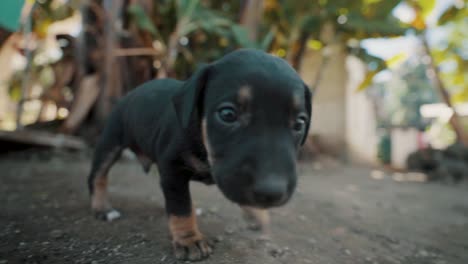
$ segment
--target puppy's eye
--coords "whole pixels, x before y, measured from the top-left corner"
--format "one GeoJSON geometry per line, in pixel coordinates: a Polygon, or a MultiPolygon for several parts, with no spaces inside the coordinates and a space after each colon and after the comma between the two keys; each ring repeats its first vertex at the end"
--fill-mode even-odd
{"type": "Polygon", "coordinates": [[[235,108],[231,106],[223,106],[225,107],[221,107],[218,111],[218,115],[221,120],[227,123],[232,123],[238,120],[238,116],[237,112],[235,108]]]}
{"type": "Polygon", "coordinates": [[[295,121],[292,128],[293,128],[294,131],[299,132],[303,131],[305,129],[307,120],[306,117],[302,116],[299,116],[295,121]]]}

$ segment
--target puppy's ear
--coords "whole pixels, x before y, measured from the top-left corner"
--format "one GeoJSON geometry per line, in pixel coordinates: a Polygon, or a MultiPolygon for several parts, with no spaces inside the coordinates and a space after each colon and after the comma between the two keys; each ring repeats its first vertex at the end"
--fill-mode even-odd
{"type": "Polygon", "coordinates": [[[306,124],[306,127],[304,135],[301,141],[301,145],[303,145],[305,142],[308,136],[310,126],[312,119],[312,94],[309,88],[306,84],[303,84],[304,88],[305,96],[304,94],[305,101],[305,105],[309,120],[308,121],[306,124]]]}
{"type": "Polygon", "coordinates": [[[179,122],[182,128],[184,129],[188,128],[191,122],[197,120],[199,114],[201,114],[201,109],[199,109],[202,101],[205,88],[207,82],[210,69],[209,64],[196,71],[179,89],[174,96],[172,100],[173,105],[179,122]]]}

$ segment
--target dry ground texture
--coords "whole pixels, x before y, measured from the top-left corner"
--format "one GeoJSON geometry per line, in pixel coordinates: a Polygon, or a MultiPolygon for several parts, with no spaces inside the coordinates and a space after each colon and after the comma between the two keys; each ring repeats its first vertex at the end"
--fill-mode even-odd
{"type": "MultiPolygon", "coordinates": [[[[203,262],[208,264],[231,263],[308,263],[327,264],[355,263],[468,264],[468,188],[466,184],[448,185],[433,183],[395,182],[387,172],[380,181],[372,178],[370,168],[323,162],[301,164],[301,174],[298,189],[293,199],[287,206],[273,210],[272,219],[272,240],[268,242],[258,240],[258,234],[248,229],[241,215],[240,209],[225,199],[216,188],[193,183],[192,188],[195,205],[198,209],[200,226],[206,235],[216,241],[214,254],[203,262]]],[[[0,263],[136,263],[179,263],[172,256],[161,192],[158,186],[158,177],[153,167],[152,173],[145,175],[138,163],[128,158],[121,161],[111,171],[111,197],[115,205],[123,214],[123,218],[111,223],[96,221],[89,210],[85,179],[89,169],[89,153],[73,153],[34,151],[28,151],[21,154],[3,155],[0,160],[0,263]]]]}

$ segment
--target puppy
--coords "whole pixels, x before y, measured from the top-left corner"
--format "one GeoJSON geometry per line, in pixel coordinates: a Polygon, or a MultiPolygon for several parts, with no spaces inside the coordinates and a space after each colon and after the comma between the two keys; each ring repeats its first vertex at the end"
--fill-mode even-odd
{"type": "Polygon", "coordinates": [[[149,81],[126,95],[115,107],[97,144],[88,183],[91,196],[91,205],[98,218],[111,220],[120,214],[112,208],[107,196],[107,174],[112,165],[119,157],[123,149],[129,148],[136,154],[147,172],[152,163],[157,163],[175,255],[178,259],[199,260],[209,256],[213,249],[199,230],[190,195],[189,181],[193,180],[216,185],[227,198],[242,207],[265,228],[268,224],[267,208],[281,206],[289,200],[296,186],[296,160],[298,150],[307,137],[311,115],[311,95],[307,87],[295,71],[284,60],[256,50],[243,49],[233,52],[199,70],[186,82],[169,79],[149,81]]]}

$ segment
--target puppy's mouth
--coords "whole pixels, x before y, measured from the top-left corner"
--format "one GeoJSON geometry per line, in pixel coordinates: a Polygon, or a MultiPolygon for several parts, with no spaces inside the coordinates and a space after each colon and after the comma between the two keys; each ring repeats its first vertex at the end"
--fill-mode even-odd
{"type": "Polygon", "coordinates": [[[279,197],[278,198],[266,197],[262,195],[257,195],[252,192],[247,192],[246,196],[248,203],[243,205],[259,208],[264,208],[264,209],[283,206],[285,204],[289,201],[291,196],[289,194],[285,193],[279,197]]]}
{"type": "Polygon", "coordinates": [[[293,183],[286,179],[275,177],[270,180],[261,180],[257,179],[252,175],[260,175],[258,172],[254,171],[250,168],[243,166],[237,170],[235,174],[225,174],[225,172],[230,170],[220,166],[216,163],[211,166],[213,179],[216,184],[225,197],[231,201],[240,205],[261,208],[279,207],[287,203],[290,199],[294,190],[293,183]]]}
{"type": "MultiPolygon", "coordinates": [[[[239,186],[239,189],[232,188],[234,186],[230,186],[231,188],[226,188],[226,186],[219,182],[217,182],[218,187],[225,197],[231,201],[238,204],[242,206],[247,206],[264,209],[283,206],[285,204],[290,200],[291,196],[288,192],[275,197],[266,195],[256,194],[248,187],[243,188],[239,186]]],[[[213,178],[216,179],[216,177],[213,178]]]]}

